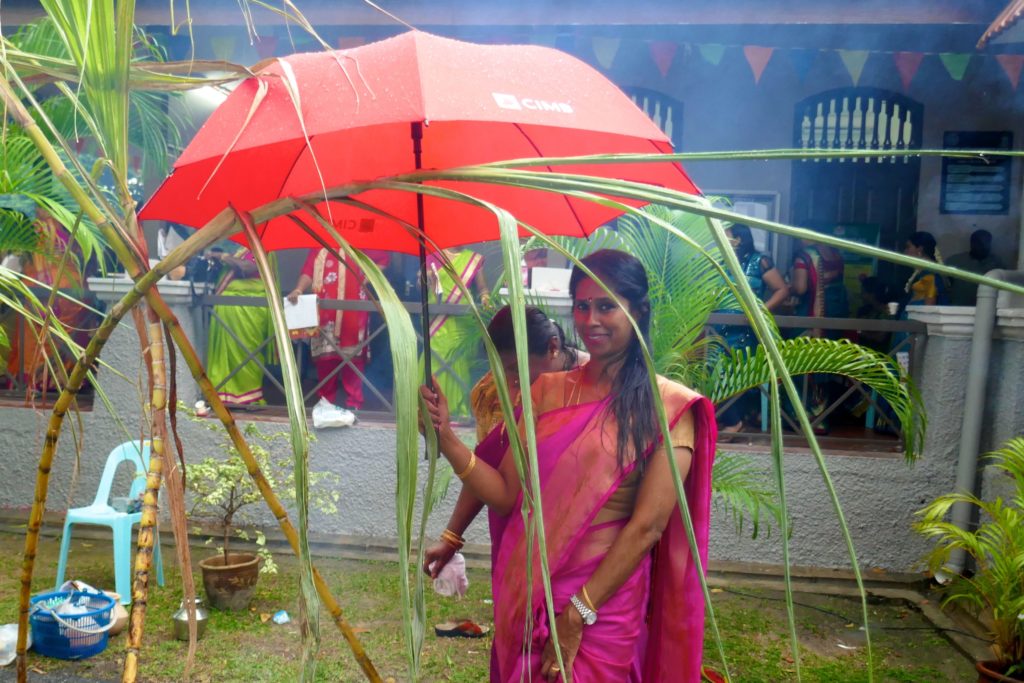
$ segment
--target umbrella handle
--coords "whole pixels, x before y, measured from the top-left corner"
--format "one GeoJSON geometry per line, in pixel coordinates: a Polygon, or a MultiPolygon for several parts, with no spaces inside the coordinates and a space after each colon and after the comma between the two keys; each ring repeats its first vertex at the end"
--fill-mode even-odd
{"type": "MultiPolygon", "coordinates": [[[[433,388],[430,337],[430,323],[426,248],[424,206],[424,202],[422,193],[416,193],[420,270],[421,310],[421,324],[424,352],[424,382],[426,386],[433,388]]],[[[422,123],[414,120],[411,124],[411,136],[413,143],[414,164],[417,170],[422,169],[422,123]]]]}

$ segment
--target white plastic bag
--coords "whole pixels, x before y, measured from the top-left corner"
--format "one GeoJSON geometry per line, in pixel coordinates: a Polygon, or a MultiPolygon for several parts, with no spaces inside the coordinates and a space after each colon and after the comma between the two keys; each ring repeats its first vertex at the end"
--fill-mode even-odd
{"type": "Polygon", "coordinates": [[[443,568],[434,582],[434,590],[440,595],[447,597],[457,596],[463,597],[468,589],[469,583],[466,573],[466,564],[464,556],[457,552],[443,568]]]}
{"type": "MultiPolygon", "coordinates": [[[[6,624],[0,626],[0,666],[6,666],[10,664],[15,660],[18,629],[18,624],[6,624]]],[[[27,634],[27,649],[32,647],[31,631],[27,634]]]]}
{"type": "Polygon", "coordinates": [[[314,407],[312,413],[313,426],[317,429],[352,426],[355,421],[355,415],[349,410],[335,406],[322,398],[314,407]]]}

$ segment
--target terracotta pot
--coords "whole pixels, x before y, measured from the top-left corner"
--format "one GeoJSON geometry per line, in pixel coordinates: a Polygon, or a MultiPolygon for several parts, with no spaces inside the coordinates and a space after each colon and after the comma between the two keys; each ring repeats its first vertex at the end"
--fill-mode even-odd
{"type": "Polygon", "coordinates": [[[1024,683],[1024,679],[1005,675],[1000,671],[1004,668],[994,661],[977,661],[976,666],[979,676],[977,680],[978,683],[1024,683]]]}
{"type": "Polygon", "coordinates": [[[238,611],[247,609],[252,597],[259,574],[259,557],[249,553],[232,553],[228,555],[226,563],[224,554],[220,553],[198,562],[202,570],[204,587],[211,606],[221,610],[238,611]]]}

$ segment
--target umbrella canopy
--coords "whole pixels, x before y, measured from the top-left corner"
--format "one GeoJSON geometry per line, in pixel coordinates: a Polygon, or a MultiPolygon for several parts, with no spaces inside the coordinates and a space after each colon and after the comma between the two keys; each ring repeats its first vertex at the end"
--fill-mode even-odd
{"type": "MultiPolygon", "coordinates": [[[[615,153],[671,152],[669,139],[625,94],[592,67],[569,55],[550,48],[521,45],[478,45],[412,31],[354,49],[298,54],[262,63],[214,112],[174,165],[173,171],[139,214],[142,219],[162,219],[200,228],[229,204],[246,211],[283,197],[425,169],[441,169],[520,158],[615,153]],[[422,156],[417,160],[411,133],[422,129],[422,156]]],[[[437,183],[495,203],[547,234],[582,236],[615,217],[618,211],[552,193],[473,183],[437,183]]],[[[442,248],[498,238],[497,223],[490,211],[430,196],[425,197],[422,229],[442,248]]],[[[374,213],[332,201],[329,216],[355,246],[417,254],[419,242],[401,226],[374,213]]],[[[678,163],[660,162],[648,164],[599,164],[547,169],[644,182],[692,193],[699,192],[678,163]]],[[[374,189],[355,198],[417,226],[416,194],[374,189]]],[[[266,249],[320,246],[284,216],[260,227],[266,249]]]]}

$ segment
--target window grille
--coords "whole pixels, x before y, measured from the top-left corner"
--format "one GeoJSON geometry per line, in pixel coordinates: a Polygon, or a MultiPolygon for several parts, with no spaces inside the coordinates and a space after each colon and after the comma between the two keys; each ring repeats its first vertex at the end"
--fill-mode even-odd
{"type": "MultiPolygon", "coordinates": [[[[795,146],[800,149],[811,151],[858,149],[883,150],[921,149],[921,139],[923,106],[919,103],[898,93],[872,88],[844,88],[817,94],[798,103],[796,107],[795,146]]],[[[814,159],[815,163],[842,163],[849,161],[854,163],[905,164],[910,163],[910,156],[839,159],[814,159]]]]}

